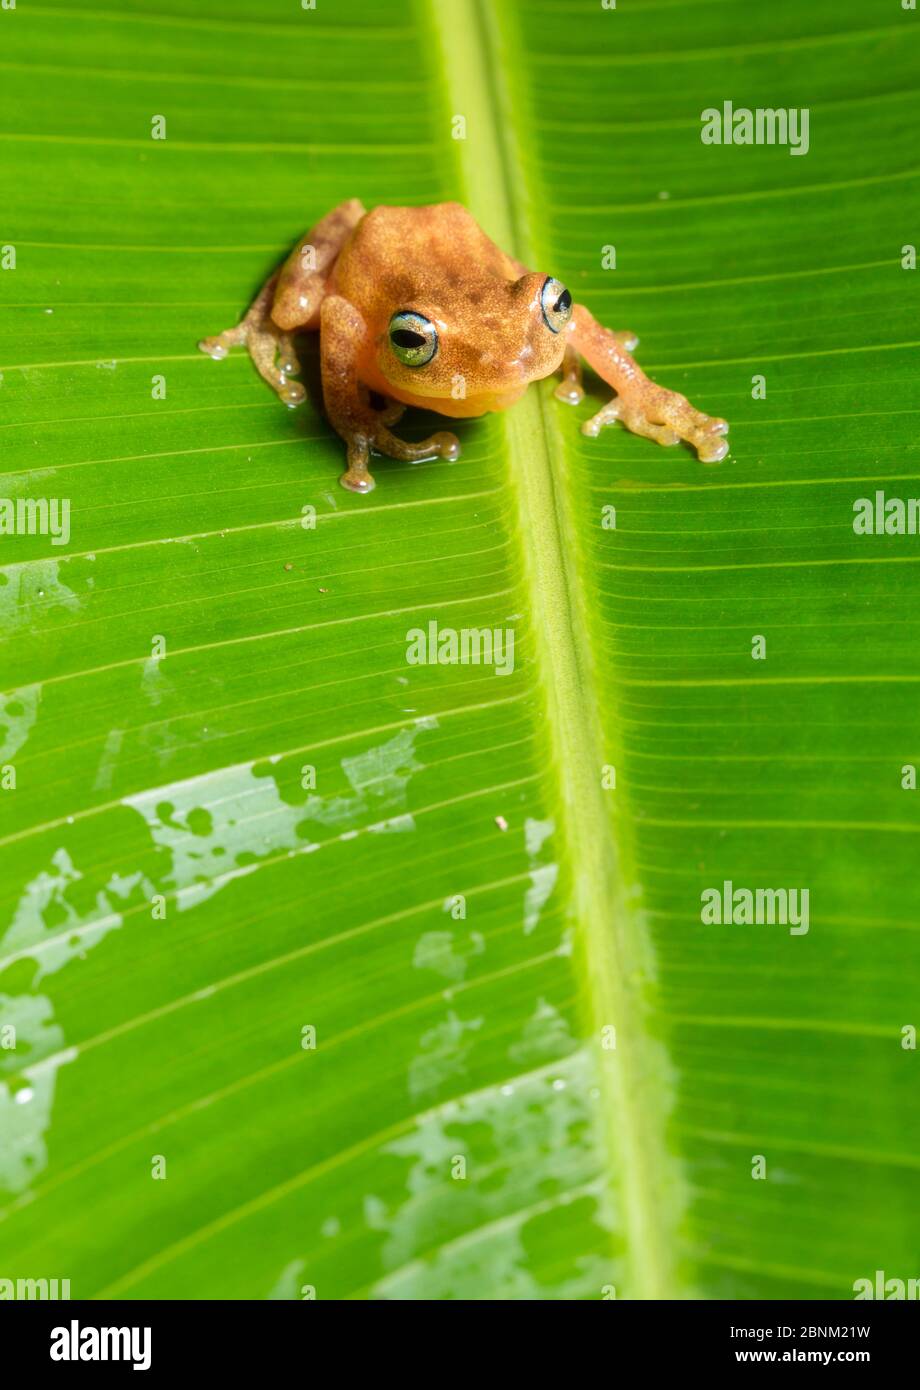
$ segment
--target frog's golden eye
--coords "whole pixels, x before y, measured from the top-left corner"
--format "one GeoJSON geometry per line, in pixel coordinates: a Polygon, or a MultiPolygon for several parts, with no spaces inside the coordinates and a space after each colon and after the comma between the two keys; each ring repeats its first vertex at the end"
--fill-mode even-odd
{"type": "Polygon", "coordinates": [[[389,326],[389,340],[393,353],[401,363],[412,368],[423,367],[432,360],[438,349],[438,338],[434,323],[415,311],[399,311],[392,316],[389,326]]]}
{"type": "Polygon", "coordinates": [[[544,320],[553,333],[559,333],[571,319],[573,308],[571,294],[565,286],[555,278],[549,277],[544,283],[541,293],[541,304],[544,320]]]}

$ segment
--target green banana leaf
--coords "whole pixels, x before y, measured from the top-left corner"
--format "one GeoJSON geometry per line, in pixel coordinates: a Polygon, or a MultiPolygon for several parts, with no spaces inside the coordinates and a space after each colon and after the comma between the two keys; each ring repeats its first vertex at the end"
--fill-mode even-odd
{"type": "MultiPolygon", "coordinates": [[[[1,490],[5,499],[70,499],[70,534],[0,536],[0,1247],[3,1278],[69,1279],[71,1297],[404,1299],[853,1298],[856,1280],[918,1275],[920,923],[917,865],[920,645],[917,535],[854,530],[854,503],[918,494],[918,272],[918,16],[894,0],[618,0],[316,0],[21,3],[0,8],[1,490]],[[322,214],[348,197],[373,205],[463,201],[490,235],[526,263],[561,278],[604,324],[640,334],[639,360],[655,379],[731,422],[731,455],[712,466],[612,427],[590,440],[577,428],[611,393],[595,378],[576,409],[539,382],[507,413],[459,424],[462,458],[410,465],[378,458],[372,497],[341,490],[343,445],[316,407],[316,342],[305,347],[310,403],[285,411],[240,351],[215,364],[195,344],[237,320],[273,266],[322,214]],[[733,107],[809,110],[809,146],[704,144],[702,112],[733,107]],[[514,666],[407,662],[409,633],[429,625],[514,632],[514,666]],[[753,923],[705,907],[740,889],[808,891],[807,919],[753,923]]],[[[399,431],[418,439],[441,422],[410,411],[399,431]]]]}

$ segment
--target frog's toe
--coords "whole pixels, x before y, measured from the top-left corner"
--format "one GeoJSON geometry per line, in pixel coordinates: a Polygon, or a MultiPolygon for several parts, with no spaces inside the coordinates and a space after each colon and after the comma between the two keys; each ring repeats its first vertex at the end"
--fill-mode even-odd
{"type": "Polygon", "coordinates": [[[569,343],[565,349],[562,364],[562,377],[554,389],[554,394],[556,398],[570,405],[578,405],[584,397],[584,392],[582,384],[582,368],[580,359],[577,352],[569,343]]]}
{"type": "Polygon", "coordinates": [[[347,490],[360,494],[366,494],[374,490],[376,483],[372,475],[365,471],[355,471],[349,468],[340,478],[340,485],[347,490]]]}
{"type": "Polygon", "coordinates": [[[558,384],[554,391],[554,396],[565,403],[572,405],[579,405],[584,397],[584,390],[579,381],[569,379],[565,379],[558,384]]]}
{"type": "Polygon", "coordinates": [[[618,399],[614,398],[587,420],[580,425],[581,433],[589,437],[597,437],[600,433],[602,428],[620,418],[621,410],[618,399]]]}
{"type": "Polygon", "coordinates": [[[286,377],[296,376],[300,374],[301,366],[295,347],[293,338],[290,333],[282,331],[277,334],[277,365],[280,372],[286,377]]]}
{"type": "Polygon", "coordinates": [[[728,424],[725,420],[716,418],[709,421],[708,425],[699,431],[694,442],[700,461],[706,463],[720,462],[728,454],[730,446],[727,438],[728,424]]]}
{"type": "Polygon", "coordinates": [[[228,356],[229,345],[226,341],[228,334],[219,334],[200,340],[197,345],[198,349],[215,360],[222,360],[228,356]]]}
{"type": "Polygon", "coordinates": [[[696,451],[701,462],[708,463],[718,462],[726,456],[729,450],[729,444],[726,435],[729,427],[726,420],[716,417],[710,417],[696,410],[681,396],[674,394],[672,410],[664,413],[668,422],[696,451]]]}
{"type": "Polygon", "coordinates": [[[698,457],[701,463],[714,463],[719,462],[728,455],[729,445],[727,441],[723,440],[720,444],[711,446],[702,447],[698,449],[698,457]]]}
{"type": "Polygon", "coordinates": [[[296,381],[287,381],[283,379],[284,375],[282,372],[282,384],[277,388],[279,397],[285,405],[291,408],[297,408],[306,398],[306,391],[302,384],[296,381]]]}
{"type": "Polygon", "coordinates": [[[347,438],[347,469],[339,480],[342,487],[355,493],[366,494],[374,489],[375,481],[368,469],[369,450],[367,437],[358,434],[347,438]]]}

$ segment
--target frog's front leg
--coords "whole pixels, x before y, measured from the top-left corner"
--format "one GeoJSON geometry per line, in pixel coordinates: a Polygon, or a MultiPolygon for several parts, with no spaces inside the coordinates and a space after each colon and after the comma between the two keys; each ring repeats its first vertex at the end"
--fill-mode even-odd
{"type": "Polygon", "coordinates": [[[299,374],[300,368],[291,333],[318,327],[321,304],[327,290],[328,279],[343,245],[366,211],[358,200],[350,200],[332,210],[301,239],[285,261],[263,286],[244,318],[232,328],[199,342],[199,349],[218,360],[226,357],[231,347],[245,344],[256,368],[285,404],[293,408],[306,399],[303,385],[290,379],[299,374]]]}
{"type": "Polygon", "coordinates": [[[416,444],[399,439],[388,428],[402,413],[401,406],[391,401],[383,411],[373,410],[368,392],[359,379],[358,364],[362,351],[368,344],[369,330],[360,312],[344,298],[333,294],[322,302],[320,328],[321,369],[325,409],[331,424],[346,443],[348,468],[339,481],[346,489],[362,493],[370,492],[376,485],[368,467],[371,447],[390,458],[415,461],[436,456],[453,459],[459,456],[459,442],[454,434],[439,432],[416,444]]]}
{"type": "MultiPolygon", "coordinates": [[[[581,360],[578,352],[571,343],[567,343],[562,366],[562,377],[554,392],[556,398],[568,404],[575,405],[580,404],[584,397],[581,360]]],[[[630,353],[639,345],[639,338],[629,330],[610,331],[611,338],[630,353]]]]}
{"type": "Polygon", "coordinates": [[[584,433],[595,437],[603,426],[618,419],[630,430],[667,446],[675,444],[682,439],[694,445],[701,462],[715,462],[725,457],[730,447],[726,438],[728,425],[725,420],[707,416],[690,405],[684,396],[656,385],[643,373],[622,342],[624,336],[613,333],[601,326],[583,306],[575,305],[569,342],[617,393],[616,397],[581,426],[584,433]]]}
{"type": "Polygon", "coordinates": [[[199,342],[198,348],[216,360],[225,359],[231,347],[246,344],[252,360],[260,374],[276,392],[284,403],[292,407],[299,405],[305,398],[304,388],[299,382],[289,379],[299,374],[300,366],[290,334],[279,327],[272,319],[271,311],[279,274],[275,273],[262,288],[244,318],[234,327],[199,342]]]}
{"type": "Polygon", "coordinates": [[[581,360],[578,353],[572,345],[567,342],[562,365],[562,377],[553,392],[556,398],[568,404],[575,405],[579,404],[584,397],[581,360]]]}

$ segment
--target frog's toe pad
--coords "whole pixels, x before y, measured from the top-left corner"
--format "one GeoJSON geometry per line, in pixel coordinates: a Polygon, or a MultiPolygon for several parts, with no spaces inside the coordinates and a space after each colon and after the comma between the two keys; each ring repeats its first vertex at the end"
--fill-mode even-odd
{"type": "Polygon", "coordinates": [[[306,391],[302,384],[296,381],[286,381],[282,373],[282,381],[278,388],[278,394],[283,403],[292,409],[303,403],[306,397],[306,391]]]}
{"type": "Polygon", "coordinates": [[[200,340],[197,345],[198,349],[215,360],[222,360],[228,356],[228,348],[226,344],[223,340],[223,334],[200,340]]]}
{"type": "Polygon", "coordinates": [[[559,383],[554,390],[554,396],[565,403],[572,405],[579,405],[584,397],[584,389],[577,381],[566,379],[559,383]]]}
{"type": "Polygon", "coordinates": [[[341,486],[347,490],[360,494],[366,494],[374,490],[376,484],[374,479],[368,472],[356,472],[348,469],[339,479],[341,486]]]}
{"type": "Polygon", "coordinates": [[[730,446],[728,439],[724,437],[724,434],[720,437],[714,433],[713,439],[701,442],[697,446],[698,457],[702,463],[712,463],[721,461],[728,454],[730,446]]]}
{"type": "Polygon", "coordinates": [[[620,418],[620,405],[618,399],[614,398],[581,425],[581,431],[585,436],[596,437],[600,434],[602,428],[620,418]]]}
{"type": "Polygon", "coordinates": [[[447,460],[454,461],[459,458],[461,451],[460,440],[450,432],[439,432],[431,437],[431,443],[437,450],[440,457],[447,460]]]}
{"type": "Polygon", "coordinates": [[[729,443],[726,437],[729,428],[728,422],[723,419],[707,416],[701,413],[696,415],[692,429],[688,431],[686,437],[696,450],[699,460],[704,463],[720,462],[729,452],[729,443]]]}

